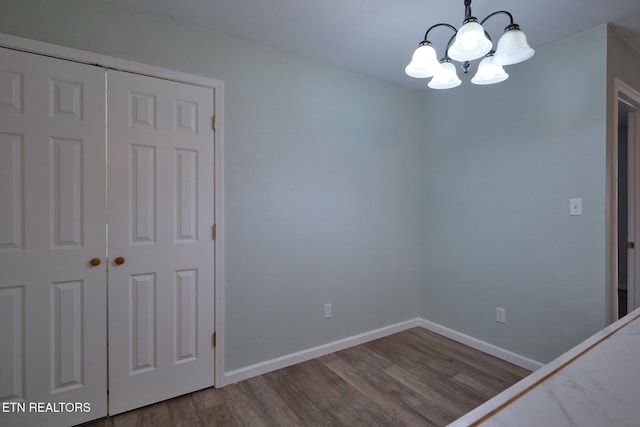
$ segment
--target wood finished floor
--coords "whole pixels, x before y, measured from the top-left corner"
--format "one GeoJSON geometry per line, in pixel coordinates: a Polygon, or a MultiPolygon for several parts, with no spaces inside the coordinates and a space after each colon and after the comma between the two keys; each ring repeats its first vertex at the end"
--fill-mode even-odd
{"type": "Polygon", "coordinates": [[[406,331],[218,389],[209,388],[136,410],[84,424],[83,427],[164,426],[289,426],[293,427],[308,426],[406,426],[413,427],[446,425],[518,381],[531,372],[463,345],[421,328],[414,328],[406,331]]]}

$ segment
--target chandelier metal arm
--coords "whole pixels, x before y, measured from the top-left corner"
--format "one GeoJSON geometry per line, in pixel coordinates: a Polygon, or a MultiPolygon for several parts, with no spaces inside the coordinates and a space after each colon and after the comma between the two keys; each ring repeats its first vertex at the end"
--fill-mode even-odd
{"type": "Polygon", "coordinates": [[[450,59],[448,55],[448,51],[453,41],[454,41],[457,34],[454,34],[449,40],[446,46],[445,51],[445,59],[450,59]]]}
{"type": "Polygon", "coordinates": [[[496,15],[501,14],[505,14],[509,17],[510,23],[505,29],[505,31],[511,29],[519,29],[518,25],[514,23],[513,15],[510,12],[502,10],[501,11],[497,11],[490,14],[481,21],[480,24],[483,25],[487,20],[496,15]]]}
{"type": "MultiPolygon", "coordinates": [[[[457,29],[453,26],[447,23],[437,23],[439,24],[432,25],[426,32],[424,37],[424,41],[428,41],[428,35],[431,30],[437,27],[444,26],[449,28],[454,31],[454,33],[457,33],[457,29]]],[[[454,35],[453,37],[455,37],[455,34],[454,35]]]]}

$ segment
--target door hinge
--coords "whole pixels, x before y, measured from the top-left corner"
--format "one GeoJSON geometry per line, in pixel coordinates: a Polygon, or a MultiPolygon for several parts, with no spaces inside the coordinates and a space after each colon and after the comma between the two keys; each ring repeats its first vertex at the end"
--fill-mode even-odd
{"type": "Polygon", "coordinates": [[[216,224],[212,225],[211,233],[212,235],[212,240],[215,240],[217,235],[216,224]]]}
{"type": "Polygon", "coordinates": [[[627,244],[627,248],[630,249],[634,249],[635,247],[635,243],[633,242],[628,242],[627,244]]]}
{"type": "Polygon", "coordinates": [[[213,332],[212,337],[212,346],[215,347],[216,347],[217,343],[217,339],[216,332],[213,332]]]}
{"type": "Polygon", "coordinates": [[[217,116],[214,114],[212,117],[212,123],[211,121],[212,130],[214,130],[215,131],[217,127],[217,116]]]}

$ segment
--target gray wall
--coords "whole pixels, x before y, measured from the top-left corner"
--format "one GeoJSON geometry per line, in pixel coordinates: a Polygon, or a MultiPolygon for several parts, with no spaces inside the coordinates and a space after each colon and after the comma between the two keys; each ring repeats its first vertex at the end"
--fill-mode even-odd
{"type": "Polygon", "coordinates": [[[423,154],[423,262],[422,317],[542,362],[547,362],[605,325],[605,237],[606,25],[539,48],[531,61],[509,67],[510,79],[499,85],[478,88],[466,81],[459,88],[445,92],[428,91],[423,94],[424,149],[423,154]],[[569,217],[569,198],[583,198],[584,216],[569,217]],[[503,325],[495,322],[495,307],[506,308],[507,323],[503,325]]]}
{"type": "Polygon", "coordinates": [[[116,6],[101,0],[3,0],[0,6],[0,32],[95,52],[223,80],[225,84],[226,343],[226,370],[234,369],[419,316],[421,189],[420,95],[415,91],[355,73],[311,61],[185,23],[116,6]],[[323,320],[323,304],[333,302],[333,319],[323,320]]]}
{"type": "Polygon", "coordinates": [[[226,367],[227,371],[419,316],[529,357],[546,362],[605,325],[605,192],[608,82],[613,74],[622,74],[633,85],[640,73],[607,64],[607,43],[616,43],[609,64],[630,53],[601,26],[539,49],[532,61],[507,68],[512,78],[499,85],[479,88],[467,82],[452,91],[415,91],[174,20],[117,6],[102,0],[4,0],[0,6],[0,32],[7,33],[219,79],[225,81],[226,263],[226,367]],[[569,217],[569,198],[583,198],[584,216],[569,217]],[[495,323],[495,306],[507,309],[507,325],[495,323]],[[334,304],[334,319],[322,320],[322,307],[327,301],[334,304]]]}

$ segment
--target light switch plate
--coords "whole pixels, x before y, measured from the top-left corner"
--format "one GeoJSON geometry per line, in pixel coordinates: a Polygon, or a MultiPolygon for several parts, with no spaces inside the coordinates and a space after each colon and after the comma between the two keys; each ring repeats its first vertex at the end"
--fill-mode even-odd
{"type": "Polygon", "coordinates": [[[332,304],[330,303],[324,305],[324,318],[327,319],[332,318],[332,304]]]}
{"type": "Polygon", "coordinates": [[[573,216],[578,216],[582,215],[582,200],[581,198],[578,198],[574,199],[570,199],[570,215],[573,216]]]}

